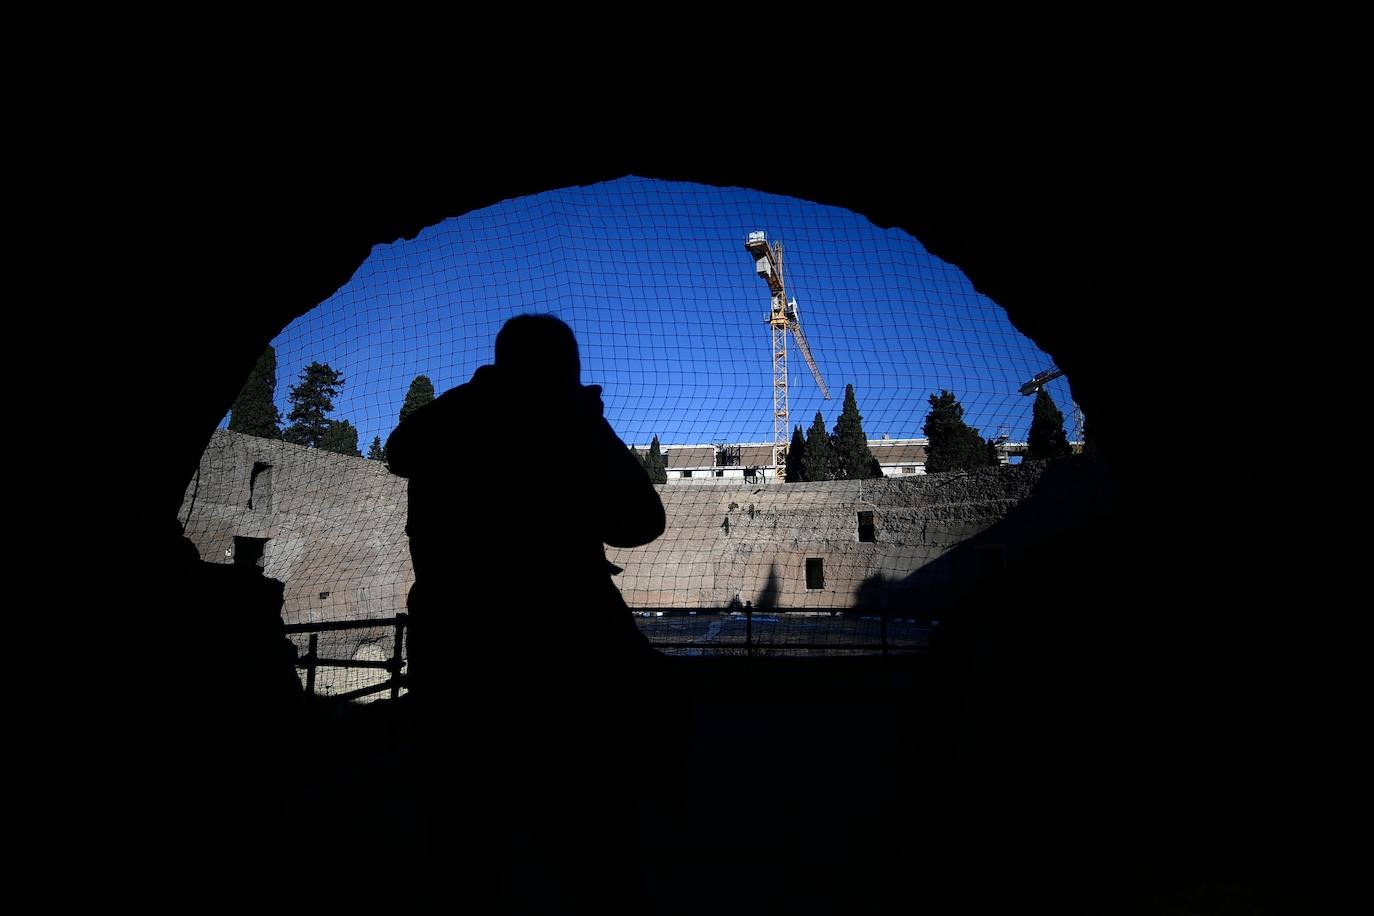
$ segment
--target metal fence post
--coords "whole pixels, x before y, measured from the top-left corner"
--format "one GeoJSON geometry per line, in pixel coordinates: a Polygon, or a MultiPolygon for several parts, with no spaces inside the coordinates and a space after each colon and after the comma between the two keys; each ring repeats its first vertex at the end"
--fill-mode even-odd
{"type": "Polygon", "coordinates": [[[401,668],[403,664],[403,640],[407,619],[407,615],[403,613],[398,613],[396,619],[394,648],[390,671],[391,677],[391,697],[394,701],[399,697],[401,668]]]}
{"type": "Polygon", "coordinates": [[[308,641],[306,690],[307,696],[313,696],[315,686],[318,633],[310,633],[308,641]]]}
{"type": "Polygon", "coordinates": [[[746,625],[746,656],[751,659],[753,655],[752,634],[752,607],[745,607],[746,625]]]}

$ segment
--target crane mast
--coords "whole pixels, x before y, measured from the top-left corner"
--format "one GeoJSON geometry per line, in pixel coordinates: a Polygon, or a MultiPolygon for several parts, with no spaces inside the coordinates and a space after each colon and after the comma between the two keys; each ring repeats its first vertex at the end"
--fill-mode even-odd
{"type": "Polygon", "coordinates": [[[783,246],[779,241],[769,245],[764,232],[758,231],[749,234],[744,245],[754,259],[756,272],[768,285],[770,292],[770,311],[766,322],[770,328],[773,371],[773,462],[778,480],[785,478],[785,462],[791,434],[788,382],[788,332],[792,334],[825,399],[830,396],[800,325],[796,302],[787,298],[782,268],[783,246]]]}

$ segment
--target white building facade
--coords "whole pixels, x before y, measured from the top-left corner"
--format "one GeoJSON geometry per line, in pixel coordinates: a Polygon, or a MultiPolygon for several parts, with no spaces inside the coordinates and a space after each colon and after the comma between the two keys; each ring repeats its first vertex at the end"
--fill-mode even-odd
{"type": "MultiPolygon", "coordinates": [[[[667,470],[667,482],[672,485],[729,484],[758,484],[778,482],[777,469],[772,463],[772,443],[754,443],[736,444],[710,443],[660,446],[667,470]]],[[[927,438],[909,438],[897,439],[885,438],[867,441],[870,449],[881,466],[884,477],[908,477],[925,474],[927,438]]],[[[648,445],[635,447],[640,454],[648,454],[648,445]]]]}

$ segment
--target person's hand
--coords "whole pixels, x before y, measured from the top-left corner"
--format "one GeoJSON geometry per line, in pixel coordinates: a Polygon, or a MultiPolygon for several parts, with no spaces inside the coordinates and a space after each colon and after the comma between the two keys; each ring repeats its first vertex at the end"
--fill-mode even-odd
{"type": "Polygon", "coordinates": [[[604,414],[604,404],[601,397],[602,385],[588,385],[579,387],[575,400],[579,408],[584,409],[599,417],[604,414]]]}

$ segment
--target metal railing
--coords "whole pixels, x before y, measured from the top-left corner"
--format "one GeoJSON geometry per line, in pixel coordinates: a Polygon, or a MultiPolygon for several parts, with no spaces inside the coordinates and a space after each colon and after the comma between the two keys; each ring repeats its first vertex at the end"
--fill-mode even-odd
{"type": "MultiPolygon", "coordinates": [[[[769,609],[747,608],[631,608],[639,627],[654,647],[674,654],[753,657],[791,652],[893,655],[924,651],[930,626],[915,620],[905,611],[838,608],[769,609]],[[789,629],[827,638],[783,638],[789,629]],[[778,626],[786,618],[793,620],[789,625],[778,626]]],[[[395,700],[406,683],[405,631],[409,622],[406,612],[393,617],[285,625],[285,634],[308,636],[307,652],[296,661],[296,667],[305,672],[305,693],[316,697],[317,672],[321,668],[385,670],[390,676],[381,683],[323,697],[330,701],[347,702],[387,691],[395,700]],[[392,655],[384,660],[335,659],[319,656],[320,633],[386,628],[393,629],[392,655]]]]}
{"type": "Polygon", "coordinates": [[[401,673],[405,665],[404,632],[408,624],[408,614],[399,612],[395,617],[374,619],[292,624],[284,626],[287,635],[301,634],[309,636],[306,655],[297,660],[296,667],[306,672],[305,693],[309,696],[315,696],[317,670],[321,667],[386,670],[391,676],[382,683],[328,696],[331,701],[346,702],[386,691],[390,691],[390,699],[396,699],[405,683],[405,676],[401,673]],[[318,653],[318,635],[323,632],[376,629],[382,627],[393,627],[394,639],[392,655],[386,660],[366,660],[321,658],[318,653]]]}
{"type": "Polygon", "coordinates": [[[632,608],[642,630],[655,648],[695,654],[742,654],[746,657],[800,651],[815,653],[874,653],[884,655],[924,651],[930,626],[916,621],[909,612],[889,609],[859,610],[851,608],[804,608],[780,609],[743,607],[739,608],[632,608]],[[692,620],[711,621],[701,633],[692,633],[692,620]],[[809,634],[811,638],[780,638],[797,629],[809,634]],[[735,633],[723,632],[733,627],[735,633]],[[783,624],[788,617],[794,622],[783,624]],[[685,635],[692,638],[672,638],[685,635]]]}

